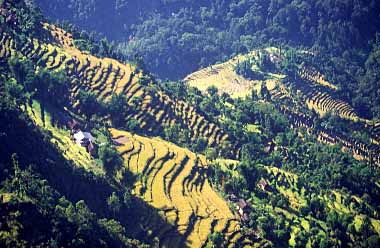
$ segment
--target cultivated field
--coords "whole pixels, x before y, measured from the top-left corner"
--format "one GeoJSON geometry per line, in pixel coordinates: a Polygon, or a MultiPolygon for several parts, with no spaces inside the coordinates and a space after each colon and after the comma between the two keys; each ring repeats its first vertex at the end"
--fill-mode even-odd
{"type": "Polygon", "coordinates": [[[160,238],[164,246],[171,247],[178,247],[183,244],[190,247],[202,247],[207,240],[208,235],[215,231],[223,233],[228,247],[232,247],[237,241],[245,243],[248,248],[252,243],[241,233],[239,222],[229,208],[228,204],[212,189],[207,177],[207,164],[204,157],[196,155],[188,150],[157,138],[147,138],[111,128],[113,139],[118,143],[117,150],[123,155],[125,168],[117,172],[117,179],[122,182],[124,171],[129,170],[139,177],[135,187],[134,194],[159,210],[160,214],[182,235],[182,239],[172,235],[173,230],[155,225],[154,221],[144,216],[141,222],[149,227],[152,233],[160,238]]]}

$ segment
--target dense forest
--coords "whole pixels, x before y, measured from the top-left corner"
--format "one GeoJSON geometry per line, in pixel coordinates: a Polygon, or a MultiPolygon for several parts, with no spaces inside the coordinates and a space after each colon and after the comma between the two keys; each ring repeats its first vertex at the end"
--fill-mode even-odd
{"type": "Polygon", "coordinates": [[[380,247],[380,123],[380,36],[380,4],[376,1],[274,1],[244,0],[180,1],[174,0],[152,1],[119,0],[113,1],[50,1],[38,0],[34,1],[0,0],[0,247],[314,247],[380,247]],[[236,96],[218,82],[206,88],[181,81],[187,74],[203,67],[208,77],[223,72],[234,85],[253,84],[236,96]],[[85,136],[78,142],[78,134],[85,136]]]}

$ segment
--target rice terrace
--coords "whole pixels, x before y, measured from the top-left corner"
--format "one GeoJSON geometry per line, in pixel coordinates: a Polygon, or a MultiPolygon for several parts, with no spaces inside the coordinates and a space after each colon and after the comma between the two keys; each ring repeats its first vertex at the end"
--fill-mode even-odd
{"type": "Polygon", "coordinates": [[[230,0],[188,1],[136,0],[87,1],[83,0],[0,0],[0,247],[197,247],[201,248],[270,247],[380,247],[380,93],[380,3],[374,0],[358,1],[230,0]]]}

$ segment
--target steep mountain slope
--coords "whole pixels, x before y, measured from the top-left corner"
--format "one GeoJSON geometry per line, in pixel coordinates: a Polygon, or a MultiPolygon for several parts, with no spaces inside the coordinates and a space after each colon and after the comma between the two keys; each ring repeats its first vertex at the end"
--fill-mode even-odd
{"type": "MultiPolygon", "coordinates": [[[[207,177],[207,165],[204,156],[197,155],[187,150],[158,138],[150,138],[132,134],[128,132],[115,129],[111,129],[112,138],[124,160],[124,166],[115,169],[114,176],[118,186],[118,190],[122,190],[130,171],[138,178],[133,187],[133,195],[141,199],[152,207],[146,207],[139,205],[142,209],[135,218],[138,223],[135,232],[143,230],[148,240],[152,240],[156,237],[159,238],[161,247],[200,247],[206,243],[209,235],[214,232],[219,232],[223,234],[226,246],[232,247],[235,243],[244,244],[248,247],[253,244],[248,235],[243,234],[240,230],[241,226],[238,218],[233,214],[225,201],[211,187],[207,177]]],[[[58,145],[58,149],[66,159],[74,162],[78,168],[82,168],[89,172],[94,173],[100,178],[104,178],[106,173],[88,153],[84,147],[77,146],[70,139],[70,132],[54,124],[49,111],[53,111],[57,115],[60,111],[56,109],[46,110],[42,118],[40,104],[35,101],[32,106],[28,106],[27,112],[35,124],[45,130],[49,130],[52,134],[50,142],[58,145]]],[[[265,240],[260,240],[262,247],[266,245],[265,240]]],[[[60,112],[64,117],[66,112],[60,112]]]]}
{"type": "Polygon", "coordinates": [[[357,48],[366,53],[370,48],[366,41],[375,40],[375,35],[379,30],[379,4],[376,0],[334,2],[325,0],[313,1],[300,1],[288,0],[280,1],[246,0],[178,1],[156,0],[114,0],[106,2],[99,0],[88,1],[84,0],[60,0],[56,1],[38,0],[36,2],[42,9],[45,14],[55,19],[66,20],[90,31],[96,31],[104,33],[111,40],[116,40],[127,54],[132,57],[137,53],[143,56],[148,65],[149,69],[163,78],[178,79],[193,71],[220,61],[224,61],[235,54],[249,51],[264,44],[273,45],[277,42],[310,47],[319,46],[331,56],[342,57],[343,52],[352,53],[357,48]]]}

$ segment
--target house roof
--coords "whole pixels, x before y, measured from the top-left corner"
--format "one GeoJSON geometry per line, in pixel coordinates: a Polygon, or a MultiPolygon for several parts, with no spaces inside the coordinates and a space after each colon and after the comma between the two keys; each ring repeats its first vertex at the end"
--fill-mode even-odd
{"type": "Polygon", "coordinates": [[[238,199],[236,195],[235,194],[231,194],[229,197],[230,200],[234,202],[236,202],[238,199]]]}
{"type": "Polygon", "coordinates": [[[113,139],[113,141],[120,145],[122,145],[130,141],[131,140],[127,137],[125,136],[121,136],[115,139],[113,139]]]}
{"type": "Polygon", "coordinates": [[[247,202],[243,199],[241,199],[237,202],[237,206],[242,209],[244,209],[248,206],[247,202]]]}
{"type": "Polygon", "coordinates": [[[92,142],[94,139],[94,138],[90,133],[86,132],[78,131],[80,132],[75,133],[74,135],[74,139],[77,141],[81,141],[85,138],[86,138],[90,141],[92,142]]]}
{"type": "Polygon", "coordinates": [[[263,179],[262,179],[258,182],[258,186],[260,186],[264,187],[268,186],[268,183],[263,179]]]}
{"type": "Polygon", "coordinates": [[[73,120],[69,120],[67,123],[68,127],[73,130],[75,129],[79,129],[80,125],[79,122],[75,121],[77,120],[71,119],[73,120]]]}

